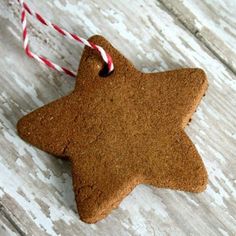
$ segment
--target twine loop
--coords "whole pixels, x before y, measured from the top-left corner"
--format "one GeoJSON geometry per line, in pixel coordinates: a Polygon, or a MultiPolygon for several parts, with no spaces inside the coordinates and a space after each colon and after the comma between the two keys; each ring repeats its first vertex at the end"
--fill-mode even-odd
{"type": "Polygon", "coordinates": [[[105,67],[104,67],[107,74],[110,74],[114,69],[114,65],[111,57],[102,47],[91,42],[73,33],[68,32],[57,25],[51,22],[43,17],[38,13],[33,11],[24,1],[25,0],[18,0],[18,1],[21,6],[21,20],[23,31],[23,46],[26,53],[30,58],[33,58],[39,62],[44,64],[52,69],[65,73],[70,76],[75,77],[76,77],[76,73],[70,70],[55,63],[43,56],[35,54],[30,50],[28,33],[27,28],[27,16],[26,18],[27,13],[32,16],[36,18],[42,25],[49,27],[64,37],[69,39],[74,40],[95,50],[100,54],[105,63],[105,67]]]}

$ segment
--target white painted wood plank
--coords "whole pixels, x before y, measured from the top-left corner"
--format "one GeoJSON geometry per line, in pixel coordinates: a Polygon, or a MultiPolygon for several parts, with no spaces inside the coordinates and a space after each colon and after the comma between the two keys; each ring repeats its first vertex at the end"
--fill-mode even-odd
{"type": "MultiPolygon", "coordinates": [[[[159,71],[173,69],[181,67],[200,67],[207,71],[210,85],[209,89],[190,125],[186,130],[197,147],[207,167],[209,175],[209,184],[207,190],[200,194],[192,194],[154,188],[142,185],[137,187],[108,218],[94,225],[87,225],[80,221],[76,212],[71,182],[70,164],[56,159],[26,144],[17,136],[15,126],[17,121],[22,115],[67,93],[73,89],[74,79],[59,74],[39,65],[25,56],[22,50],[20,37],[21,29],[19,22],[19,10],[15,1],[3,0],[0,4],[0,167],[0,201],[11,214],[13,219],[26,235],[160,235],[167,235],[171,234],[180,235],[233,235],[236,231],[236,160],[235,156],[236,150],[236,77],[195,38],[188,32],[154,0],[147,2],[143,0],[134,1],[127,6],[127,1],[81,1],[67,0],[39,1],[33,0],[29,2],[35,9],[39,9],[47,17],[62,26],[87,38],[94,34],[102,34],[109,40],[142,71],[159,71]]],[[[81,47],[66,41],[41,26],[30,18],[31,24],[39,29],[31,29],[32,48],[65,65],[76,69],[82,51],[81,47]]]]}
{"type": "Polygon", "coordinates": [[[2,222],[1,215],[0,217],[0,235],[3,236],[16,236],[20,235],[16,232],[15,233],[11,227],[10,229],[10,225],[6,224],[6,222],[2,222]]]}
{"type": "Polygon", "coordinates": [[[174,1],[170,0],[160,0],[167,9],[173,13],[182,23],[217,55],[219,56],[221,60],[225,63],[236,73],[236,16],[235,18],[236,10],[236,1],[228,0],[206,0],[202,1],[194,0],[178,0],[174,1]]]}
{"type": "Polygon", "coordinates": [[[1,210],[0,211],[0,235],[3,236],[20,236],[20,234],[11,223],[5,216],[1,210]]]}

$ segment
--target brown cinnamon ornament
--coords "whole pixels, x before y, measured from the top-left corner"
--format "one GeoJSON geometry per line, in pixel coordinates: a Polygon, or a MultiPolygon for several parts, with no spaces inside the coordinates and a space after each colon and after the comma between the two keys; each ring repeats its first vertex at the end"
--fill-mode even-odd
{"type": "Polygon", "coordinates": [[[115,69],[113,73],[106,78],[100,77],[99,73],[103,66],[99,55],[91,49],[86,47],[82,56],[75,88],[71,94],[42,107],[23,117],[18,123],[17,127],[20,136],[29,143],[43,150],[56,156],[68,159],[72,162],[73,185],[80,219],[88,223],[93,223],[106,217],[112,209],[117,207],[123,198],[130,193],[135,186],[141,183],[149,184],[161,188],[168,188],[192,192],[200,192],[205,189],[207,182],[207,174],[202,161],[196,149],[184,131],[185,127],[190,119],[207,88],[207,81],[205,73],[200,69],[182,69],[171,71],[147,74],[137,71],[129,61],[125,58],[101,36],[93,36],[90,41],[103,47],[113,58],[115,69]]]}

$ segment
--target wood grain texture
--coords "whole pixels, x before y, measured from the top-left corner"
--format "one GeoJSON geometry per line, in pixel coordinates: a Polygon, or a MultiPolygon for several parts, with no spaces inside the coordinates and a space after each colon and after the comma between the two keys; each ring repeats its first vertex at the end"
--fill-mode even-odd
{"type": "Polygon", "coordinates": [[[165,7],[174,15],[200,40],[224,63],[235,73],[236,71],[236,46],[235,48],[236,40],[236,19],[235,15],[236,11],[236,1],[228,0],[207,0],[203,1],[193,0],[179,0],[175,1],[169,0],[160,0],[165,7]]]}
{"type": "Polygon", "coordinates": [[[3,236],[18,236],[20,235],[12,226],[4,217],[0,215],[0,235],[3,236]]]}
{"type": "Polygon", "coordinates": [[[1,206],[0,209],[0,235],[3,236],[19,236],[21,235],[18,230],[13,224],[12,225],[11,218],[10,220],[6,214],[5,214],[6,212],[2,210],[1,206]]]}
{"type": "MultiPolygon", "coordinates": [[[[209,174],[209,184],[207,190],[199,195],[155,188],[143,185],[137,187],[108,218],[94,225],[88,225],[81,222],[77,215],[71,181],[70,164],[55,158],[28,145],[17,136],[15,126],[18,119],[30,111],[68,93],[74,87],[74,80],[40,65],[26,57],[22,49],[21,38],[21,27],[19,21],[19,8],[15,1],[2,0],[0,4],[0,168],[0,198],[1,204],[24,235],[174,235],[234,235],[236,231],[236,124],[236,76],[210,51],[171,14],[158,2],[153,0],[147,1],[142,0],[134,1],[127,6],[127,1],[80,1],[74,0],[30,1],[30,5],[61,26],[86,38],[94,34],[102,34],[129,59],[133,62],[136,68],[145,72],[169,70],[184,67],[201,67],[206,71],[210,85],[206,95],[194,116],[191,124],[186,131],[200,152],[209,174]]],[[[82,47],[67,41],[41,26],[30,17],[32,49],[66,66],[76,70],[82,51],[82,47]]]]}

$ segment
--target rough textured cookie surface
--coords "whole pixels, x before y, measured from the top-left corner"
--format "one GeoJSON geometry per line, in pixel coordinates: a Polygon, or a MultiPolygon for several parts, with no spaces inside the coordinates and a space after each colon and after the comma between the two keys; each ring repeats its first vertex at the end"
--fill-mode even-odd
{"type": "Polygon", "coordinates": [[[205,189],[207,182],[207,174],[202,161],[196,149],[183,130],[204,94],[207,87],[207,80],[204,72],[200,69],[181,69],[172,71],[146,74],[138,71],[115,49],[102,36],[93,36],[90,41],[102,46],[113,58],[115,69],[111,75],[104,78],[100,77],[99,73],[103,66],[102,61],[97,53],[86,47],[82,56],[75,88],[71,94],[34,111],[21,119],[17,126],[19,135],[26,141],[47,152],[62,158],[69,159],[72,163],[73,184],[78,210],[81,220],[90,223],[94,223],[108,215],[112,209],[117,207],[123,198],[130,193],[135,186],[141,183],[149,184],[161,188],[168,188],[199,193],[205,189]]]}

